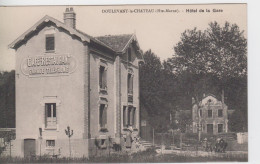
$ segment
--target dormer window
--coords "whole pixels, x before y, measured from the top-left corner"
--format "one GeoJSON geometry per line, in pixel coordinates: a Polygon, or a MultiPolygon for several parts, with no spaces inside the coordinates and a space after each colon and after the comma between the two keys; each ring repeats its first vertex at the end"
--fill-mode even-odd
{"type": "Polygon", "coordinates": [[[46,35],[46,39],[45,37],[46,41],[45,48],[47,52],[52,51],[56,50],[55,49],[55,38],[53,34],[49,34],[51,35],[46,35]]]}
{"type": "Polygon", "coordinates": [[[212,110],[210,108],[208,111],[208,118],[212,118],[213,114],[212,115],[212,110]]]}

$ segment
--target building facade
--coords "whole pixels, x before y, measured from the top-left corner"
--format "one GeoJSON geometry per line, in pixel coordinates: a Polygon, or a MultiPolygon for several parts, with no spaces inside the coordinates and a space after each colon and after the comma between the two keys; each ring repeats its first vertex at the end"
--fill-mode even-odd
{"type": "Polygon", "coordinates": [[[215,134],[213,135],[220,133],[224,133],[228,132],[228,107],[225,105],[224,100],[224,96],[222,96],[222,101],[217,100],[216,96],[211,94],[209,94],[204,96],[202,100],[199,104],[200,104],[198,109],[198,105],[194,103],[193,105],[192,112],[192,121],[193,133],[198,133],[198,130],[201,130],[202,133],[215,134]]]}
{"type": "Polygon", "coordinates": [[[69,147],[71,147],[71,156],[75,157],[90,156],[95,146],[95,141],[98,140],[101,147],[106,147],[107,141],[111,140],[116,143],[123,145],[122,140],[130,127],[135,135],[139,135],[139,114],[140,110],[139,105],[139,62],[143,61],[142,53],[139,47],[135,34],[115,35],[109,35],[98,37],[92,37],[76,29],[76,15],[72,8],[67,8],[64,14],[64,23],[57,20],[49,16],[45,16],[12,43],[8,46],[16,50],[16,131],[16,139],[13,143],[15,148],[14,156],[24,156],[50,154],[61,156],[69,156],[70,152],[69,147]],[[64,133],[68,126],[74,131],[69,144],[69,137],[64,133]]]}

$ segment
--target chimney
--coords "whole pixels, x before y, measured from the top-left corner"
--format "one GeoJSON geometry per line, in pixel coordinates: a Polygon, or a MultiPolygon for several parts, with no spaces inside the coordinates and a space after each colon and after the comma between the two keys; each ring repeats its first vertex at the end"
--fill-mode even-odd
{"type": "Polygon", "coordinates": [[[70,8],[66,8],[65,12],[64,13],[64,22],[66,26],[70,27],[75,29],[76,25],[76,14],[71,6],[70,8]]]}

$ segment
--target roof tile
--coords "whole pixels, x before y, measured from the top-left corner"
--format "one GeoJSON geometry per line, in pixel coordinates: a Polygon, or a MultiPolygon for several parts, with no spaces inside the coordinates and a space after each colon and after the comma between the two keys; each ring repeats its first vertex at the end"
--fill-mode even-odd
{"type": "Polygon", "coordinates": [[[113,50],[118,52],[122,52],[127,44],[131,38],[132,38],[133,34],[124,34],[120,35],[109,35],[96,37],[94,38],[102,42],[113,49],[113,50]]]}

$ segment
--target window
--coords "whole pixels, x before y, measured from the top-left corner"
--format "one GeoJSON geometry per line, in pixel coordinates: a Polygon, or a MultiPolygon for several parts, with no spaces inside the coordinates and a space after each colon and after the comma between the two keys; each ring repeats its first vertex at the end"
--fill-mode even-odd
{"type": "Polygon", "coordinates": [[[127,109],[127,106],[124,106],[123,109],[123,126],[126,127],[130,126],[135,127],[136,125],[136,108],[132,107],[128,107],[127,109]]]}
{"type": "Polygon", "coordinates": [[[46,128],[56,128],[57,121],[56,112],[56,103],[46,103],[45,106],[45,120],[46,128]]]}
{"type": "Polygon", "coordinates": [[[135,127],[136,127],[136,108],[132,108],[132,126],[135,127]]]}
{"type": "Polygon", "coordinates": [[[223,111],[224,110],[220,109],[218,111],[218,117],[223,117],[223,111]]]}
{"type": "Polygon", "coordinates": [[[218,124],[218,133],[222,133],[223,131],[223,124],[218,124]]]}
{"type": "Polygon", "coordinates": [[[200,109],[199,113],[200,111],[200,117],[202,117],[202,109],[200,109]]]}
{"type": "Polygon", "coordinates": [[[128,48],[128,61],[130,61],[132,60],[131,57],[132,59],[131,48],[128,48]]]}
{"type": "Polygon", "coordinates": [[[45,45],[46,51],[54,51],[55,49],[55,40],[54,35],[46,35],[46,44],[45,45]]]}
{"type": "Polygon", "coordinates": [[[126,127],[128,123],[128,122],[127,119],[128,121],[127,116],[127,108],[125,105],[123,108],[123,126],[126,127]]]}
{"type": "Polygon", "coordinates": [[[212,115],[212,110],[208,110],[208,117],[210,117],[211,119],[212,115]]]}
{"type": "Polygon", "coordinates": [[[99,83],[100,89],[101,89],[105,90],[107,87],[107,72],[104,66],[100,66],[99,71],[99,83]]]}
{"type": "Polygon", "coordinates": [[[207,133],[212,134],[213,134],[213,124],[207,124],[207,133]]]}
{"type": "Polygon", "coordinates": [[[54,148],[55,146],[55,140],[46,140],[46,147],[49,148],[54,148]]]}
{"type": "Polygon", "coordinates": [[[131,126],[132,124],[132,117],[131,113],[132,109],[131,107],[128,107],[128,126],[131,126]]]}
{"type": "Polygon", "coordinates": [[[100,104],[99,115],[99,124],[101,129],[104,128],[106,128],[107,120],[107,109],[105,104],[100,104]]]}
{"type": "Polygon", "coordinates": [[[103,149],[107,147],[106,144],[106,139],[101,139],[100,145],[102,149],[103,149]]]}
{"type": "Polygon", "coordinates": [[[128,94],[133,94],[133,75],[129,73],[128,74],[128,78],[127,82],[128,88],[128,94]]]}
{"type": "Polygon", "coordinates": [[[202,131],[203,129],[202,128],[202,124],[196,124],[197,128],[198,131],[202,131]]]}

